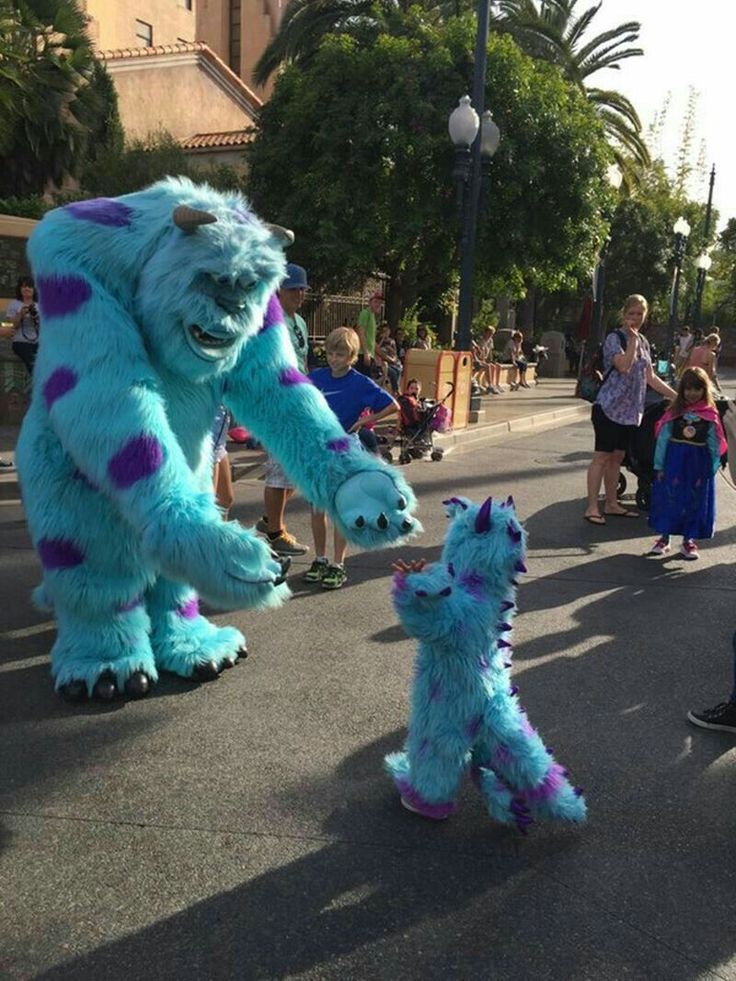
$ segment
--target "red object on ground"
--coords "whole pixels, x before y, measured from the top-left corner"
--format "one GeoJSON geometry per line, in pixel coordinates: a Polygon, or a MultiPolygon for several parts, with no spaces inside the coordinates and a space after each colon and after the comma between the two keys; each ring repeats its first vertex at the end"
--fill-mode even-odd
{"type": "Polygon", "coordinates": [[[243,443],[247,442],[249,438],[249,434],[245,428],[240,426],[231,428],[228,432],[228,437],[232,442],[243,443]]]}

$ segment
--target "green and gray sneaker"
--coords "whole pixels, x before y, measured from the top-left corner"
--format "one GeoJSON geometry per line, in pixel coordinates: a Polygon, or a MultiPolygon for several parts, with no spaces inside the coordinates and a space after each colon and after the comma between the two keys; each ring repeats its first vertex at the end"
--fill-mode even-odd
{"type": "Polygon", "coordinates": [[[341,588],[347,579],[347,575],[344,566],[333,564],[328,567],[321,580],[321,587],[324,589],[329,589],[333,590],[341,588]]]}
{"type": "Polygon", "coordinates": [[[330,567],[326,559],[315,558],[310,567],[303,576],[303,581],[310,583],[321,583],[330,567]]]}

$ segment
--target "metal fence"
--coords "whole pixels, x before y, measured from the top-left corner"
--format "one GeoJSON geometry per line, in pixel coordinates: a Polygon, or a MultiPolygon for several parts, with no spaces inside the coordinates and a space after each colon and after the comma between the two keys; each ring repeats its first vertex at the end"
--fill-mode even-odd
{"type": "MultiPolygon", "coordinates": [[[[307,295],[301,313],[307,325],[310,341],[320,343],[334,329],[341,326],[356,326],[358,315],[366,304],[365,294],[341,295],[307,295]]],[[[380,322],[382,318],[381,314],[375,318],[380,322]]]]}

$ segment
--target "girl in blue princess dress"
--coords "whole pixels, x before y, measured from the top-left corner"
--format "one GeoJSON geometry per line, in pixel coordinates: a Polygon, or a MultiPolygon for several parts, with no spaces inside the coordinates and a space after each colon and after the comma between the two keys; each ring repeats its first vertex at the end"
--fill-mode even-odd
{"type": "Polygon", "coordinates": [[[700,368],[687,368],[680,379],[677,397],[658,423],[655,431],[657,435],[654,464],[656,478],[653,485],[649,523],[660,535],[646,555],[666,555],[670,550],[670,535],[682,535],[681,556],[687,560],[698,560],[697,540],[714,536],[715,498],[714,478],[727,445],[719,414],[714,404],[711,382],[707,374],[700,368]]]}

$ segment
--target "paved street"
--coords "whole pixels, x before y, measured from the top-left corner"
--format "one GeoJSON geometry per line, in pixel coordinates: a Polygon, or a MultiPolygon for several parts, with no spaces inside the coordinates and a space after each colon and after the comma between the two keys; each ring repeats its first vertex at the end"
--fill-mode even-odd
{"type": "MultiPolygon", "coordinates": [[[[64,979],[506,979],[736,978],[734,818],[736,743],[731,736],[694,729],[684,715],[724,698],[730,682],[735,587],[736,493],[718,478],[719,530],[698,563],[640,557],[651,537],[644,520],[610,520],[603,530],[582,522],[584,476],[593,442],[590,425],[583,421],[554,431],[510,434],[502,444],[458,446],[441,463],[415,462],[406,470],[421,501],[425,535],[400,555],[435,559],[444,533],[443,497],[513,495],[530,534],[529,573],[523,580],[515,629],[515,678],[531,720],[587,793],[591,818],[583,828],[536,825],[525,839],[490,822],[471,783],[464,789],[458,812],[446,824],[431,824],[404,811],[381,766],[382,756],[402,744],[414,647],[397,625],[389,600],[389,552],[350,557],[348,585],[334,594],[300,587],[307,559],[293,563],[294,599],[278,613],[217,615],[245,631],[253,656],[213,684],[197,687],[169,677],[144,701],[106,707],[69,708],[51,693],[47,658],[54,627],[26,599],[38,575],[17,501],[0,501],[0,734],[0,977],[64,979]]],[[[235,517],[252,524],[260,513],[262,483],[248,478],[238,483],[235,517]]],[[[309,541],[308,509],[300,500],[289,507],[291,531],[309,541]]]]}

